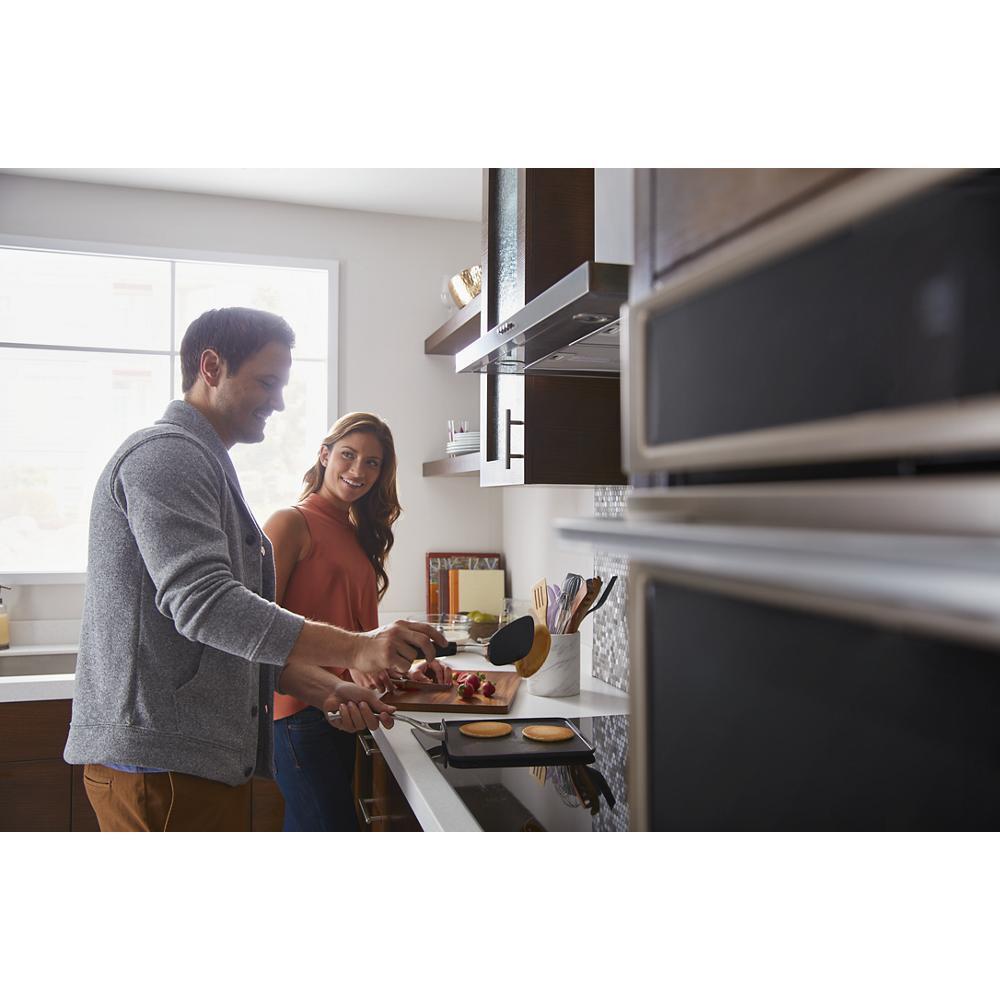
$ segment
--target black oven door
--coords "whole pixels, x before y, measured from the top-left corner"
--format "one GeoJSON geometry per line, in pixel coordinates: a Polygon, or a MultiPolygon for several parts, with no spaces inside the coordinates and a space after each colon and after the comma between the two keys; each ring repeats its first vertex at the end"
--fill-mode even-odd
{"type": "Polygon", "coordinates": [[[995,332],[1000,307],[1000,172],[986,172],[950,181],[872,209],[916,180],[917,171],[874,172],[824,196],[678,273],[646,299],[628,306],[624,324],[627,467],[632,474],[665,469],[688,477],[731,470],[772,469],[776,479],[801,466],[838,465],[918,456],[935,462],[958,452],[1000,456],[1000,341],[995,332]]]}
{"type": "MultiPolygon", "coordinates": [[[[731,547],[718,561],[710,546],[675,546],[673,566],[632,564],[629,607],[632,638],[634,828],[660,830],[975,830],[1000,828],[1000,656],[998,652],[997,580],[987,571],[995,542],[982,542],[982,561],[944,560],[937,569],[931,560],[893,566],[879,557],[852,562],[849,544],[843,559],[804,552],[799,562],[774,553],[731,547]]],[[[828,544],[836,550],[837,535],[827,532],[828,544]]]]}

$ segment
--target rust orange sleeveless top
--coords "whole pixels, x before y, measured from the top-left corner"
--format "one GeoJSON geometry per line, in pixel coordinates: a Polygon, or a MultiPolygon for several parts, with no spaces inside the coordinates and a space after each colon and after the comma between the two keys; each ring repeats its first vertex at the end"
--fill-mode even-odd
{"type": "MultiPolygon", "coordinates": [[[[377,584],[374,569],[358,541],[348,513],[341,510],[315,492],[296,506],[306,521],[311,541],[307,555],[293,569],[286,587],[282,606],[307,618],[331,624],[352,632],[368,631],[378,627],[377,584]]],[[[274,700],[274,720],[285,718],[307,707],[305,702],[276,692],[274,700]]],[[[338,676],[348,677],[347,671],[336,670],[338,676]]]]}

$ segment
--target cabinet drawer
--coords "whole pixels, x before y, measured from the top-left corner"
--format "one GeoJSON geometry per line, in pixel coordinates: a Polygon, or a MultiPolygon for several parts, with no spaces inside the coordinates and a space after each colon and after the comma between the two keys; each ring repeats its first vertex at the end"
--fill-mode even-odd
{"type": "Polygon", "coordinates": [[[0,704],[0,763],[49,759],[61,760],[69,730],[71,702],[67,699],[51,701],[13,702],[0,704]]]}
{"type": "Polygon", "coordinates": [[[658,279],[681,262],[731,237],[763,220],[855,174],[857,170],[831,169],[662,169],[652,171],[652,209],[654,231],[652,241],[654,279],[658,279]]]}
{"type": "Polygon", "coordinates": [[[34,832],[51,831],[68,832],[71,828],[71,788],[72,772],[70,766],[61,761],[41,760],[28,762],[0,764],[0,832],[34,832]]]}

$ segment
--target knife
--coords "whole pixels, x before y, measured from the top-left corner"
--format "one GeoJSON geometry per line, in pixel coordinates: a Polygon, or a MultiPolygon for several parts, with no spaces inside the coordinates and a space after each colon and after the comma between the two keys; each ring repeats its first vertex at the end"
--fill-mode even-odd
{"type": "Polygon", "coordinates": [[[393,678],[393,682],[394,690],[411,691],[447,691],[456,688],[454,684],[448,684],[433,682],[423,682],[410,679],[401,679],[393,678]]]}

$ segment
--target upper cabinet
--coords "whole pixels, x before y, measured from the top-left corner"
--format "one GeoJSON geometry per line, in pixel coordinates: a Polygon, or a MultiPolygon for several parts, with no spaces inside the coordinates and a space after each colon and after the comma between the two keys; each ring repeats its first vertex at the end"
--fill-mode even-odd
{"type": "MultiPolygon", "coordinates": [[[[456,370],[481,374],[481,482],[483,486],[537,484],[614,484],[626,482],[621,468],[618,322],[628,291],[628,264],[600,260],[598,215],[595,211],[595,171],[591,169],[511,169],[484,170],[483,273],[480,336],[456,354],[456,370]]],[[[619,226],[631,228],[630,202],[620,214],[619,226]]]]}
{"type": "Polygon", "coordinates": [[[635,205],[636,231],[636,257],[630,296],[633,301],[649,292],[655,284],[674,269],[778,215],[863,172],[850,169],[647,169],[636,171],[635,205]]]}

